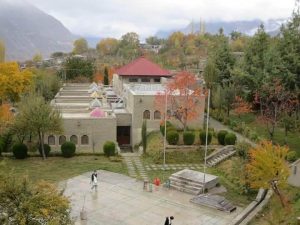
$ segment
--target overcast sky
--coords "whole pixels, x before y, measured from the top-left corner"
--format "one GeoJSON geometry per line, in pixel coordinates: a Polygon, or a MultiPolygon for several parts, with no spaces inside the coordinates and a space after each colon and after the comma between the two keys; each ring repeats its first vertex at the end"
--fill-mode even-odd
{"type": "Polygon", "coordinates": [[[193,20],[196,22],[201,18],[206,21],[213,20],[248,20],[257,18],[264,20],[275,18],[286,18],[290,16],[294,7],[294,0],[26,0],[59,20],[72,32],[77,35],[86,36],[104,37],[111,36],[118,38],[123,34],[132,31],[139,33],[143,37],[153,35],[159,30],[166,30],[182,28],[193,20]]]}

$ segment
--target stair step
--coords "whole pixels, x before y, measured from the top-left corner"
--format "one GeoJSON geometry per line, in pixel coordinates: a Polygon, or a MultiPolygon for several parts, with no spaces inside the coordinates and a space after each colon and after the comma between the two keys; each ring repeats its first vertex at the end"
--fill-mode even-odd
{"type": "Polygon", "coordinates": [[[171,183],[170,187],[179,191],[195,195],[200,194],[198,193],[202,190],[201,189],[197,190],[194,190],[190,189],[175,185],[171,183]]]}
{"type": "Polygon", "coordinates": [[[181,180],[179,181],[190,183],[188,184],[192,184],[196,186],[198,185],[202,186],[203,184],[202,182],[193,180],[186,178],[180,177],[182,176],[178,176],[174,174],[172,176],[171,174],[170,180],[174,179],[176,181],[181,180]]]}
{"type": "Polygon", "coordinates": [[[203,188],[203,185],[199,185],[195,186],[195,185],[179,181],[175,181],[170,179],[172,185],[173,184],[177,186],[181,186],[180,187],[191,189],[194,190],[198,190],[203,188]]]}

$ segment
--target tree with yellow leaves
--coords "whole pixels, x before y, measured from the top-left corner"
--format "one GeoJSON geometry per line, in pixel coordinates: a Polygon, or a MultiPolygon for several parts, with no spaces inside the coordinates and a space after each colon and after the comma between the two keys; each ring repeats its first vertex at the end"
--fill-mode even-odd
{"type": "Polygon", "coordinates": [[[7,128],[11,125],[13,119],[13,115],[11,111],[10,110],[10,105],[8,104],[3,104],[1,105],[0,106],[0,134],[2,134],[6,129],[7,128]]]}
{"type": "Polygon", "coordinates": [[[256,189],[261,188],[267,189],[271,187],[274,192],[279,198],[283,207],[287,206],[285,198],[281,192],[280,189],[286,185],[289,174],[289,170],[288,165],[285,159],[286,159],[288,148],[283,146],[275,145],[268,141],[262,141],[258,146],[254,148],[249,151],[249,162],[246,166],[247,175],[247,179],[251,187],[256,189]]]}
{"type": "Polygon", "coordinates": [[[0,103],[8,100],[15,101],[19,99],[20,94],[24,93],[30,90],[32,82],[32,74],[29,70],[25,70],[21,71],[19,68],[18,64],[15,62],[10,62],[8,63],[0,63],[0,103]]]}

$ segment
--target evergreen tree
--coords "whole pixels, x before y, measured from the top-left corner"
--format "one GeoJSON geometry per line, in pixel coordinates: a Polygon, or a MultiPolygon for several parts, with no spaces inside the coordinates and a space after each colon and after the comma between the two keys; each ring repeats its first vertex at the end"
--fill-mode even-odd
{"type": "Polygon", "coordinates": [[[226,84],[228,86],[231,81],[231,74],[235,61],[230,51],[228,40],[223,34],[220,34],[217,40],[218,41],[216,50],[214,56],[213,55],[216,71],[217,81],[223,88],[226,84]]]}
{"type": "Polygon", "coordinates": [[[142,125],[142,129],[141,133],[142,139],[143,152],[144,154],[146,153],[147,145],[147,122],[148,121],[144,120],[142,125]]]}
{"type": "Polygon", "coordinates": [[[108,69],[109,68],[105,67],[104,72],[104,82],[103,80],[104,84],[105,85],[109,85],[109,76],[108,69]]]}
{"type": "Polygon", "coordinates": [[[300,89],[300,41],[299,43],[300,37],[300,18],[299,9],[293,13],[292,19],[286,24],[282,26],[280,34],[281,36],[279,43],[279,47],[280,55],[287,70],[284,79],[285,85],[290,87],[288,88],[295,90],[296,88],[300,89]]]}

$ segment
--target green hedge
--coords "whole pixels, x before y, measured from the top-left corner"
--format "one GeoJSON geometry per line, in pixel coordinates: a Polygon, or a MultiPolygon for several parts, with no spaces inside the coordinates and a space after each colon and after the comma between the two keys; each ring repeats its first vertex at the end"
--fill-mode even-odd
{"type": "Polygon", "coordinates": [[[117,155],[116,154],[116,147],[114,142],[110,141],[106,141],[104,144],[103,149],[104,154],[108,157],[113,156],[117,155]]]}
{"type": "MultiPolygon", "coordinates": [[[[168,130],[176,130],[176,128],[170,121],[166,121],[166,125],[167,131],[168,133],[168,130]]],[[[164,136],[164,129],[165,127],[164,123],[160,125],[160,130],[163,136],[164,136]]]]}
{"type": "MultiPolygon", "coordinates": [[[[51,148],[48,144],[44,144],[44,148],[45,156],[48,157],[51,150],[51,148]]],[[[43,157],[42,152],[42,148],[40,144],[39,146],[39,152],[41,156],[42,157],[43,157]]]]}
{"type": "Polygon", "coordinates": [[[217,137],[218,139],[218,143],[221,145],[225,145],[225,136],[226,136],[228,132],[225,130],[220,130],[218,133],[217,137]]]}
{"type": "Polygon", "coordinates": [[[237,138],[235,134],[233,133],[230,133],[226,134],[224,141],[225,143],[225,145],[235,145],[236,143],[237,138]]]}
{"type": "Polygon", "coordinates": [[[286,157],[287,161],[292,162],[296,161],[297,159],[297,155],[296,151],[290,151],[288,152],[286,157]]]}
{"type": "Polygon", "coordinates": [[[61,149],[63,157],[68,158],[69,158],[75,155],[76,147],[76,145],[72,142],[66,142],[61,145],[61,149]]]}
{"type": "Polygon", "coordinates": [[[179,135],[177,131],[173,130],[172,130],[168,132],[167,133],[167,140],[170,145],[175,145],[177,144],[179,139],[179,135]]]}
{"type": "Polygon", "coordinates": [[[195,140],[195,133],[191,131],[187,131],[183,132],[183,141],[185,145],[193,145],[195,140]]]}
{"type": "MultiPolygon", "coordinates": [[[[201,131],[199,135],[201,145],[205,145],[206,143],[206,131],[201,131]]],[[[212,139],[212,132],[209,131],[208,133],[207,144],[209,145],[211,143],[212,139]]]]}
{"type": "Polygon", "coordinates": [[[26,145],[22,143],[18,143],[20,144],[15,144],[13,147],[13,155],[14,155],[16,159],[25,159],[27,156],[28,149],[26,145]]]}

